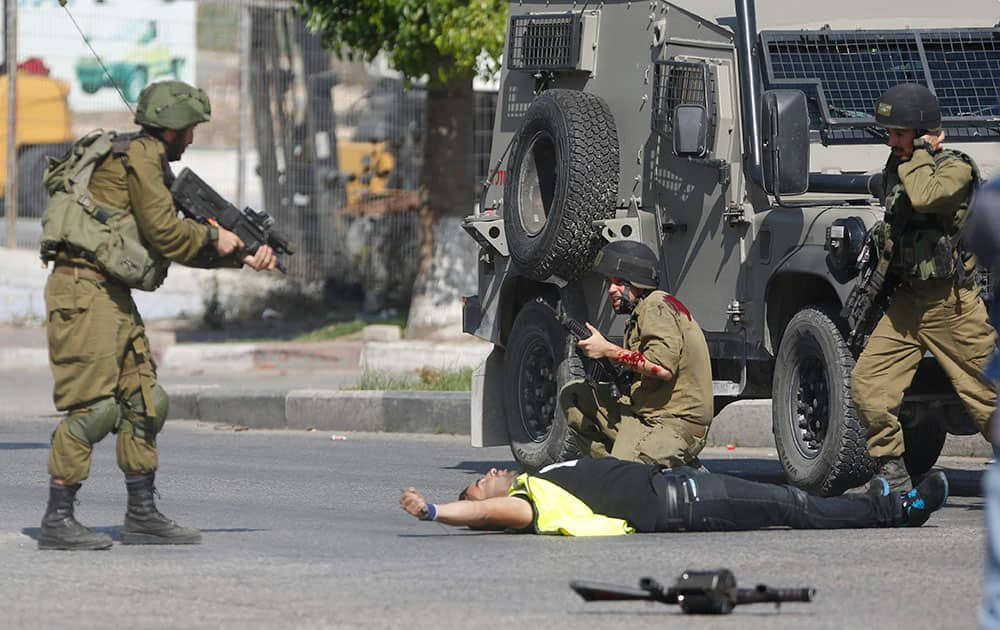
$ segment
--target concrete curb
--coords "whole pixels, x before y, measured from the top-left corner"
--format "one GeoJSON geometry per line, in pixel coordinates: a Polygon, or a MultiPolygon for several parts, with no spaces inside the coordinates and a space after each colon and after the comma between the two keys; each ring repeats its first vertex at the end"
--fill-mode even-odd
{"type": "Polygon", "coordinates": [[[0,348],[0,365],[7,369],[24,369],[45,368],[49,368],[49,357],[47,348],[21,347],[8,347],[4,348],[0,348]]]}
{"type": "MultiPolygon", "coordinates": [[[[467,392],[443,392],[304,389],[268,392],[234,390],[217,386],[178,386],[170,389],[171,417],[266,429],[311,429],[327,431],[347,431],[470,434],[471,395],[467,392]]],[[[775,448],[770,420],[770,401],[739,401],[727,406],[713,422],[708,441],[708,446],[775,448]]],[[[992,458],[992,447],[979,435],[966,436],[949,436],[942,451],[945,456],[992,458]]]]}
{"type": "Polygon", "coordinates": [[[466,392],[365,391],[301,389],[279,392],[261,392],[226,389],[216,386],[179,386],[170,389],[171,418],[190,419],[262,429],[312,429],[328,431],[352,431],[469,434],[470,394],[466,392]]]}
{"type": "MultiPolygon", "coordinates": [[[[775,448],[771,419],[771,400],[747,400],[735,402],[725,407],[713,421],[708,437],[708,446],[723,446],[775,448]]],[[[977,434],[964,436],[949,435],[941,452],[942,456],[973,457],[991,459],[993,455],[991,445],[981,436],[977,434]]]]}

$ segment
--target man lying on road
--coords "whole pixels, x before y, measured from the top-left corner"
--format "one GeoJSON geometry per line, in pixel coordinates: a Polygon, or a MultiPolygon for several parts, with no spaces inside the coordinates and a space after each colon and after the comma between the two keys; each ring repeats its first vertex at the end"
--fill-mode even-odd
{"type": "Polygon", "coordinates": [[[948,482],[943,472],[931,472],[917,487],[906,493],[892,493],[886,481],[877,479],[865,494],[826,498],[811,496],[796,487],[755,482],[721,474],[699,473],[688,467],[667,469],[659,465],[628,462],[608,457],[576,460],[554,464],[534,473],[492,469],[463,490],[455,503],[429,504],[412,486],[404,492],[399,502],[405,511],[422,520],[434,520],[448,525],[515,532],[577,536],[613,535],[650,532],[749,530],[781,525],[798,529],[817,529],[920,526],[948,500],[948,482]]]}

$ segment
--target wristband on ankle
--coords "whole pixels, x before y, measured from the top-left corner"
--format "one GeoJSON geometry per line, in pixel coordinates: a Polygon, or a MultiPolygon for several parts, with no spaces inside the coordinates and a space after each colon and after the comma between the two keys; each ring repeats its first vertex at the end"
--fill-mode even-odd
{"type": "Polygon", "coordinates": [[[426,503],[425,508],[426,512],[424,516],[420,517],[420,520],[428,521],[432,521],[436,520],[437,514],[437,509],[435,504],[431,503],[426,503]]]}

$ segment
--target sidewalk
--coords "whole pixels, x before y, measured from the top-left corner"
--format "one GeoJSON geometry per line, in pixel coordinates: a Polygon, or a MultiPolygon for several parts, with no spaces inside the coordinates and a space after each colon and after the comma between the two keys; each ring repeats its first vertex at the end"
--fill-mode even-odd
{"type": "MultiPolygon", "coordinates": [[[[470,434],[471,395],[467,392],[363,391],[350,389],[365,369],[387,372],[414,372],[422,367],[449,369],[478,366],[492,348],[490,344],[472,339],[462,342],[388,341],[358,339],[324,342],[177,343],[175,335],[156,322],[150,322],[150,338],[162,377],[170,392],[172,418],[197,420],[258,429],[309,429],[334,432],[359,431],[412,432],[470,434]]],[[[714,421],[709,436],[709,446],[774,448],[770,400],[750,400],[728,405],[714,421]]],[[[48,370],[44,328],[39,325],[19,327],[0,324],[0,370],[48,370]]],[[[986,441],[976,436],[948,436],[942,455],[990,459],[993,455],[986,441]]]]}

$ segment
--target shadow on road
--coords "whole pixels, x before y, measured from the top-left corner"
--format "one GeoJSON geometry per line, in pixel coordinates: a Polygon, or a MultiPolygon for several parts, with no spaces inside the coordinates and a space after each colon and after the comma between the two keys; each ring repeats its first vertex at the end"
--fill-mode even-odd
{"type": "Polygon", "coordinates": [[[948,478],[950,496],[973,497],[982,497],[982,472],[962,469],[941,468],[948,478]]]}
{"type": "Polygon", "coordinates": [[[46,442],[0,442],[0,451],[7,450],[49,450],[50,444],[46,442]]]}
{"type": "Polygon", "coordinates": [[[455,470],[464,471],[477,474],[484,474],[492,468],[503,469],[515,469],[519,468],[516,461],[511,460],[501,461],[464,461],[456,463],[455,465],[442,467],[443,470],[455,470]]]}
{"type": "MultiPolygon", "coordinates": [[[[214,528],[210,529],[201,529],[202,534],[215,533],[238,533],[271,531],[270,529],[262,528],[214,528]]],[[[112,538],[115,542],[120,542],[120,526],[97,526],[89,527],[90,530],[106,534],[112,538]]],[[[22,528],[21,533],[37,541],[40,534],[40,528],[36,527],[22,528]]]]}

